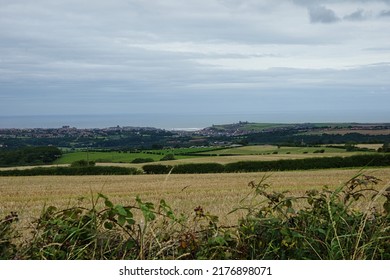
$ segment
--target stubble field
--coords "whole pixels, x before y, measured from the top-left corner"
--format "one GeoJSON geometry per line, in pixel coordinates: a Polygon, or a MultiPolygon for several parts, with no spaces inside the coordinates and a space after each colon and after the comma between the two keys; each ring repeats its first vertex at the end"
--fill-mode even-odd
{"type": "MultiPolygon", "coordinates": [[[[266,173],[205,174],[183,175],[179,174],[163,175],[115,176],[48,176],[26,177],[0,177],[0,215],[4,216],[13,210],[17,212],[23,226],[27,226],[33,219],[38,217],[44,206],[53,205],[61,209],[76,206],[91,207],[91,197],[96,198],[97,193],[102,193],[109,197],[114,203],[125,205],[135,205],[135,198],[138,194],[143,201],[149,201],[156,204],[164,198],[176,213],[183,213],[189,216],[193,215],[193,209],[200,205],[208,213],[219,216],[221,223],[227,225],[236,222],[240,215],[239,211],[232,215],[228,215],[229,211],[239,206],[239,201],[250,192],[249,181],[259,182],[265,176],[269,176],[266,181],[270,186],[270,190],[281,191],[288,191],[295,195],[304,194],[306,190],[319,189],[326,185],[332,188],[338,187],[360,172],[360,169],[334,170],[297,171],[266,173]]],[[[389,186],[390,178],[390,168],[365,169],[364,174],[374,176],[382,180],[377,189],[389,186]]]]}

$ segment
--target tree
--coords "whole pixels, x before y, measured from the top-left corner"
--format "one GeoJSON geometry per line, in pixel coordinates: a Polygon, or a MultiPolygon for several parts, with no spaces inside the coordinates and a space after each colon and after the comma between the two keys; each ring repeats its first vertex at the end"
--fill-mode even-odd
{"type": "Polygon", "coordinates": [[[390,152],[390,150],[389,143],[384,143],[382,147],[378,149],[378,152],[383,152],[385,153],[390,152]]]}
{"type": "Polygon", "coordinates": [[[168,154],[166,155],[162,158],[159,160],[162,161],[175,160],[174,154],[168,154]]]}

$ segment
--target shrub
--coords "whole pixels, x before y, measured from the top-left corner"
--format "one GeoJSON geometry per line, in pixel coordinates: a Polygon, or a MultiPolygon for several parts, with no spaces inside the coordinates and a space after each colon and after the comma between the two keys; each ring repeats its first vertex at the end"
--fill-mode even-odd
{"type": "Polygon", "coordinates": [[[175,160],[175,156],[172,154],[168,154],[166,155],[159,160],[161,161],[166,161],[175,160]]]}
{"type": "Polygon", "coordinates": [[[55,175],[59,176],[64,175],[64,176],[85,175],[133,175],[141,173],[135,168],[131,168],[112,166],[87,166],[85,167],[51,167],[43,168],[41,167],[21,170],[17,169],[0,171],[0,176],[42,176],[55,175]]]}
{"type": "Polygon", "coordinates": [[[154,159],[150,158],[137,158],[131,161],[133,163],[143,163],[154,162],[154,159]]]}
{"type": "Polygon", "coordinates": [[[80,160],[73,162],[71,165],[71,167],[81,167],[94,166],[97,164],[93,161],[81,160],[80,160]]]}
{"type": "Polygon", "coordinates": [[[144,173],[149,174],[167,174],[172,170],[173,166],[167,165],[156,164],[152,164],[150,165],[146,165],[142,167],[144,173]]]}
{"type": "Polygon", "coordinates": [[[323,169],[353,167],[376,166],[390,166],[390,155],[386,154],[370,154],[368,155],[357,155],[346,157],[328,157],[316,158],[294,159],[288,160],[266,161],[244,161],[226,164],[225,167],[225,172],[258,172],[296,170],[323,169]]]}
{"type": "Polygon", "coordinates": [[[155,259],[175,256],[179,251],[180,236],[183,231],[182,224],[183,220],[175,216],[171,208],[165,201],[161,200],[157,207],[152,203],[143,201],[137,196],[133,206],[116,205],[103,194],[98,194],[97,199],[93,201],[91,209],[77,207],[61,210],[51,206],[45,209],[40,217],[34,224],[34,236],[25,243],[20,249],[22,259],[69,260],[95,259],[102,260],[135,259],[155,259]],[[161,222],[160,227],[156,226],[150,236],[150,228],[159,216],[161,222]],[[100,202],[104,204],[104,209],[98,209],[96,205],[100,202]],[[134,218],[137,211],[139,219],[134,218]],[[162,249],[162,245],[167,246],[162,249]]]}
{"type": "Polygon", "coordinates": [[[14,242],[16,237],[17,237],[17,233],[15,231],[14,225],[18,220],[18,216],[16,212],[11,212],[10,214],[4,217],[4,219],[0,219],[0,260],[8,259],[12,259],[16,258],[15,254],[16,254],[17,247],[14,242]]]}
{"type": "Polygon", "coordinates": [[[380,180],[371,176],[360,175],[353,178],[342,187],[336,190],[332,191],[325,187],[320,191],[316,190],[308,191],[305,196],[300,197],[288,196],[288,192],[270,192],[267,185],[263,180],[259,183],[250,183],[252,190],[252,197],[249,197],[250,205],[237,208],[247,210],[247,215],[241,220],[239,229],[240,249],[244,259],[325,259],[329,260],[342,259],[390,259],[390,230],[389,226],[390,218],[390,197],[389,193],[378,192],[374,187],[380,180]],[[383,195],[386,199],[382,210],[378,210],[375,202],[383,195]],[[355,206],[367,197],[367,209],[360,210],[355,206]],[[307,207],[297,207],[296,203],[302,199],[307,207]]]}
{"type": "Polygon", "coordinates": [[[181,174],[190,174],[211,173],[220,173],[224,172],[224,166],[220,164],[216,163],[200,163],[196,164],[184,164],[175,166],[173,170],[172,169],[172,173],[181,174]]]}

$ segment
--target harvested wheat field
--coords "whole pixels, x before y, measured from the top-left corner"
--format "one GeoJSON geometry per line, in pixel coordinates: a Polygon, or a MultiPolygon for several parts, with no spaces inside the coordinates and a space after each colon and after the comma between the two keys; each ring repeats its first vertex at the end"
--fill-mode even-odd
{"type": "MultiPolygon", "coordinates": [[[[305,190],[320,188],[326,185],[333,188],[341,185],[359,173],[359,169],[335,170],[297,171],[266,173],[204,174],[184,175],[180,174],[162,175],[114,176],[48,176],[26,177],[0,177],[0,216],[4,216],[11,211],[16,211],[24,225],[39,216],[44,206],[54,205],[62,209],[73,206],[91,206],[91,197],[96,198],[97,193],[102,193],[109,197],[114,203],[125,205],[133,205],[138,194],[143,201],[149,201],[157,204],[161,199],[165,199],[175,212],[191,215],[195,207],[202,206],[204,210],[211,214],[219,216],[222,224],[236,223],[239,214],[227,215],[228,212],[239,205],[239,201],[251,191],[247,184],[252,181],[258,182],[265,176],[269,176],[266,181],[270,186],[270,190],[280,191],[287,190],[294,194],[304,194],[305,190]]],[[[390,168],[365,169],[363,174],[375,176],[383,181],[376,187],[380,189],[389,185],[390,177],[390,168]]]]}

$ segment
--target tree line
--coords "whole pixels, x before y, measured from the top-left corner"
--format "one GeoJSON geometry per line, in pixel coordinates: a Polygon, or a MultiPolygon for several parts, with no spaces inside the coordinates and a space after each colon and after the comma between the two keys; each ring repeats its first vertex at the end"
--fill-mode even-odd
{"type": "Polygon", "coordinates": [[[0,166],[4,167],[11,166],[39,165],[44,164],[51,164],[62,155],[61,150],[56,147],[48,146],[50,147],[27,147],[15,149],[5,150],[0,150],[0,166]]]}

